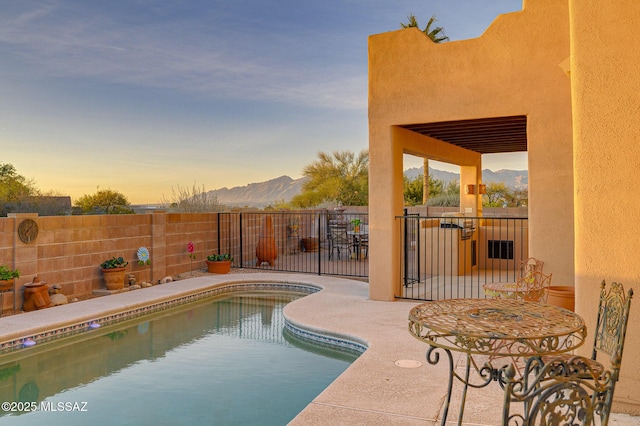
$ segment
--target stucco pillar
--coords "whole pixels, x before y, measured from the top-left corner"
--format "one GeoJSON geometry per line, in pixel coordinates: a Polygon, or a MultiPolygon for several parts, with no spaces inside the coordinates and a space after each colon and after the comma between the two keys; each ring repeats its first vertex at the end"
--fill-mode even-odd
{"type": "MultiPolygon", "coordinates": [[[[571,74],[573,118],[575,241],[576,311],[586,319],[589,332],[588,343],[578,352],[589,357],[597,311],[599,284],[604,278],[608,284],[614,281],[621,282],[627,289],[631,287],[640,295],[638,256],[640,209],[638,205],[638,166],[640,162],[640,91],[640,33],[637,29],[640,22],[640,9],[636,0],[621,0],[614,2],[586,2],[582,0],[570,0],[571,28],[571,74]]],[[[632,304],[619,382],[616,388],[614,410],[640,415],[640,341],[637,337],[640,332],[640,301],[637,295],[632,304]]]]}
{"type": "Polygon", "coordinates": [[[369,137],[376,142],[370,144],[369,158],[371,171],[376,169],[376,173],[370,173],[369,180],[370,249],[369,254],[369,283],[371,299],[387,301],[394,300],[396,290],[400,283],[400,242],[399,223],[395,218],[403,213],[403,183],[402,176],[403,152],[401,147],[394,136],[395,130],[387,128],[387,131],[371,128],[369,137]]]}
{"type": "Polygon", "coordinates": [[[166,211],[162,210],[155,210],[150,212],[151,216],[151,282],[154,283],[166,276],[167,263],[166,258],[167,254],[166,245],[166,211]]]}

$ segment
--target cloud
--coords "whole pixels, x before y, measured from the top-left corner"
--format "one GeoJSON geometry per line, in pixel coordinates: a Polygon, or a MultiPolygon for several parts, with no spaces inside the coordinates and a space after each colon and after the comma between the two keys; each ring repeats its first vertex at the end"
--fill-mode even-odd
{"type": "Polygon", "coordinates": [[[366,76],[359,67],[346,65],[334,66],[323,65],[322,55],[330,54],[326,47],[310,44],[310,38],[274,33],[259,34],[239,29],[218,28],[217,22],[204,22],[198,19],[152,19],[148,22],[101,14],[94,10],[71,7],[62,2],[32,3],[26,2],[21,10],[14,10],[0,17],[0,44],[27,63],[38,78],[87,78],[99,83],[114,83],[176,91],[219,99],[261,100],[335,109],[366,109],[366,76]]]}

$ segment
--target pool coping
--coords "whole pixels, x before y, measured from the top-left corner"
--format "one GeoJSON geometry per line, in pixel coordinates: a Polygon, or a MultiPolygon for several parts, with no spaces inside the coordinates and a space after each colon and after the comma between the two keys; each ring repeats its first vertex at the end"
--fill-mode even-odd
{"type": "MultiPolygon", "coordinates": [[[[137,302],[123,305],[116,309],[106,309],[76,317],[70,322],[66,319],[59,319],[55,322],[14,329],[9,333],[0,333],[0,355],[25,349],[29,346],[90,332],[103,326],[107,326],[141,317],[202,300],[236,292],[257,291],[277,291],[303,293],[307,296],[323,290],[323,286],[301,281],[290,281],[274,280],[273,277],[257,280],[255,274],[251,274],[245,279],[235,279],[214,284],[207,287],[192,289],[170,295],[163,295],[153,299],[148,299],[142,304],[137,302]]],[[[300,339],[359,353],[366,351],[368,347],[365,341],[355,336],[344,336],[301,324],[285,316],[285,327],[287,331],[300,339]]],[[[120,296],[128,293],[122,293],[106,297],[120,296]]],[[[47,309],[41,312],[52,312],[47,309]]]]}

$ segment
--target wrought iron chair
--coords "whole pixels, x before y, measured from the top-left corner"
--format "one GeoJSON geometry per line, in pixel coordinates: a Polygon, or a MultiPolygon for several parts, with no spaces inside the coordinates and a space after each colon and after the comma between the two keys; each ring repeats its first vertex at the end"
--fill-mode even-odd
{"type": "MultiPolygon", "coordinates": [[[[631,301],[634,292],[632,288],[625,293],[623,285],[613,282],[607,292],[605,280],[602,280],[596,325],[594,333],[594,340],[591,358],[584,358],[584,363],[589,366],[588,370],[603,373],[606,367],[598,360],[598,355],[602,354],[609,356],[610,367],[617,382],[623,353],[631,301]]],[[[546,362],[557,362],[558,356],[551,359],[542,359],[546,362]]],[[[560,359],[566,360],[572,355],[564,355],[560,359]]]]}
{"type": "Polygon", "coordinates": [[[337,251],[338,258],[340,260],[341,250],[347,250],[347,259],[349,259],[351,255],[351,249],[353,245],[353,241],[348,235],[346,226],[330,226],[329,231],[328,237],[329,241],[329,259],[332,259],[333,254],[334,250],[337,251]]]}
{"type": "Polygon", "coordinates": [[[516,297],[526,301],[542,302],[546,303],[549,289],[551,282],[552,274],[546,275],[539,271],[535,271],[526,276],[519,278],[516,287],[516,297]]]}
{"type": "Polygon", "coordinates": [[[520,276],[525,277],[535,272],[542,272],[543,270],[544,262],[536,259],[532,257],[521,261],[520,264],[520,276]]]}
{"type": "Polygon", "coordinates": [[[522,377],[517,379],[514,366],[510,364],[502,368],[500,376],[504,382],[504,392],[502,425],[534,426],[543,425],[592,425],[596,417],[600,418],[601,425],[607,426],[615,384],[615,380],[610,371],[600,374],[591,370],[585,365],[583,357],[574,357],[551,364],[545,364],[538,358],[528,358],[522,377]],[[514,407],[514,403],[521,403],[514,407]]]}

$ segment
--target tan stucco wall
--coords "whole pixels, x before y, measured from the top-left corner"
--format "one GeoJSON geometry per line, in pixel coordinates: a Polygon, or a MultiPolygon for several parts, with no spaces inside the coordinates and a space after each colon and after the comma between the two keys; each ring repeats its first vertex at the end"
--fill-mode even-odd
{"type": "MultiPolygon", "coordinates": [[[[528,137],[530,254],[545,261],[545,271],[552,272],[555,285],[573,285],[573,190],[570,80],[559,65],[569,56],[568,4],[557,0],[527,1],[524,11],[499,16],[480,38],[435,44],[416,28],[374,35],[369,38],[370,216],[371,226],[370,296],[374,299],[393,300],[400,278],[398,226],[394,218],[402,213],[402,152],[465,165],[463,179],[482,173],[478,154],[463,153],[447,144],[445,149],[431,139],[392,127],[396,125],[504,116],[526,115],[528,137]]],[[[476,197],[462,195],[463,207],[480,203],[476,197]]]]}
{"type": "MultiPolygon", "coordinates": [[[[616,409],[640,415],[640,297],[640,264],[637,253],[640,240],[640,208],[637,195],[640,159],[640,33],[640,6],[636,0],[620,0],[613,2],[586,2],[582,0],[570,0],[571,20],[571,73],[573,100],[575,183],[575,238],[576,309],[586,320],[590,331],[594,329],[599,285],[603,278],[609,282],[617,281],[635,289],[636,297],[632,304],[620,381],[615,391],[616,409]]],[[[589,355],[585,347],[581,354],[589,355]]]]}

